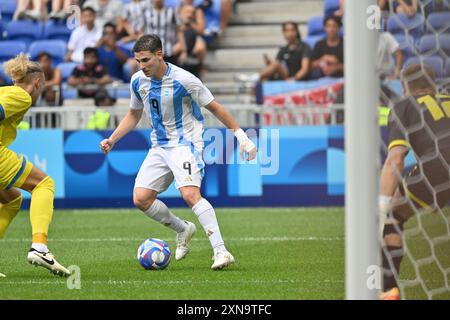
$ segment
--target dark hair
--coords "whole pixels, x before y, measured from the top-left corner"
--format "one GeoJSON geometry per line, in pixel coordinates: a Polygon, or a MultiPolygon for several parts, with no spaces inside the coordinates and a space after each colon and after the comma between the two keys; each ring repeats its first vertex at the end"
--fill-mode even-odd
{"type": "Polygon", "coordinates": [[[295,29],[297,35],[297,39],[300,41],[301,41],[301,34],[299,30],[298,24],[296,22],[292,21],[288,21],[283,23],[282,24],[282,30],[285,31],[285,30],[288,25],[292,25],[295,29]]]}
{"type": "Polygon", "coordinates": [[[37,56],[37,60],[39,60],[43,57],[46,57],[51,60],[52,58],[52,57],[49,53],[44,51],[45,52],[40,52],[37,56]]]}
{"type": "Polygon", "coordinates": [[[323,21],[323,26],[325,26],[329,20],[331,20],[335,21],[338,25],[340,27],[342,27],[342,22],[341,18],[338,17],[334,15],[330,15],[326,17],[325,17],[323,21]]]}
{"type": "Polygon", "coordinates": [[[116,29],[116,25],[110,22],[108,22],[103,25],[103,30],[107,28],[108,27],[110,27],[114,29],[115,31],[116,29]]]}
{"type": "Polygon", "coordinates": [[[93,7],[89,6],[84,6],[81,11],[82,12],[89,11],[94,14],[96,14],[96,11],[93,7]]]}
{"type": "Polygon", "coordinates": [[[88,48],[85,48],[83,52],[84,56],[91,54],[94,54],[97,58],[98,56],[98,52],[96,48],[90,47],[86,47],[88,48]]]}
{"type": "Polygon", "coordinates": [[[157,52],[159,50],[163,51],[162,50],[162,44],[161,40],[157,35],[153,34],[149,35],[144,35],[139,38],[136,42],[134,46],[132,51],[135,52],[149,51],[153,53],[157,52]]]}

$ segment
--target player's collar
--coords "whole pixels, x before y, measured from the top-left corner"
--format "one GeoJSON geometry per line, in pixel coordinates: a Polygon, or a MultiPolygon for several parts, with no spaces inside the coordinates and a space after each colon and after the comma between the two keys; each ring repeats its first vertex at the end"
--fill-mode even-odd
{"type": "Polygon", "coordinates": [[[167,76],[165,77],[169,76],[170,73],[172,68],[170,63],[166,62],[165,61],[167,68],[164,76],[167,76]]]}

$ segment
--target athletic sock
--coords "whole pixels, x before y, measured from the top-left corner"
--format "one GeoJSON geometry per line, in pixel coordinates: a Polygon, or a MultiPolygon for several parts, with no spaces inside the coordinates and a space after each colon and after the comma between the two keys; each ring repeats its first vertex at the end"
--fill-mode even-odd
{"type": "Polygon", "coordinates": [[[30,216],[30,220],[32,228],[33,243],[40,243],[47,244],[47,237],[50,224],[52,220],[53,212],[54,191],[55,189],[54,181],[47,175],[31,192],[30,216]]]}
{"type": "Polygon", "coordinates": [[[157,221],[170,228],[178,233],[185,231],[186,227],[186,223],[182,220],[173,214],[163,202],[157,199],[156,198],[151,207],[144,212],[147,216],[157,221]]]}
{"type": "Polygon", "coordinates": [[[191,208],[197,217],[205,232],[208,237],[215,254],[220,250],[226,250],[220,231],[214,209],[210,203],[206,199],[202,199],[191,208]]]}

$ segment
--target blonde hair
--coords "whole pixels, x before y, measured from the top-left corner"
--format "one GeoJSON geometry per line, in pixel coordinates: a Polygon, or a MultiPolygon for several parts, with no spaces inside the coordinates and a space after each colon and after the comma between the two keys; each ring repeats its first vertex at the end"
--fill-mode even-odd
{"type": "Polygon", "coordinates": [[[34,62],[29,60],[29,55],[21,53],[13,59],[11,59],[4,63],[4,69],[6,74],[10,76],[10,77],[14,83],[28,83],[35,78],[36,74],[42,74],[43,72],[38,62],[34,62]]]}

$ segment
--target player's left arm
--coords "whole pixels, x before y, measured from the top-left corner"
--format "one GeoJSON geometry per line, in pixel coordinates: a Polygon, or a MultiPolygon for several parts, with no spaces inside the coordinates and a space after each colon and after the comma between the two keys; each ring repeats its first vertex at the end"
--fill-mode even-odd
{"type": "Polygon", "coordinates": [[[380,185],[380,189],[381,195],[388,197],[392,197],[393,196],[401,181],[401,175],[403,171],[404,167],[404,160],[408,152],[408,147],[399,145],[391,148],[386,159],[381,172],[380,185]]]}
{"type": "Polygon", "coordinates": [[[240,127],[228,110],[219,103],[214,100],[204,107],[207,109],[220,121],[228,128],[233,131],[239,143],[239,151],[243,160],[244,158],[244,151],[248,153],[247,160],[252,160],[256,157],[257,149],[255,145],[240,127]]]}

